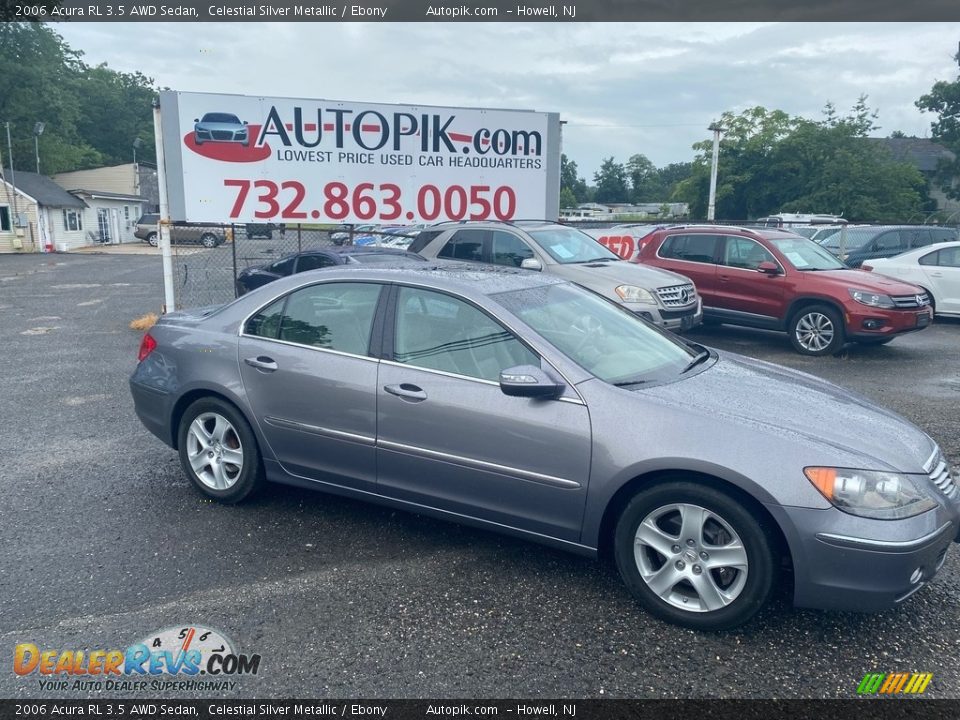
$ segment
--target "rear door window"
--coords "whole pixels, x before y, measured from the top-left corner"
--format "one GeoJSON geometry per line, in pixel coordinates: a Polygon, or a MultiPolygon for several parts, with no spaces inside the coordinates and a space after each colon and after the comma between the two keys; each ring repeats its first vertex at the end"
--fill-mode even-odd
{"type": "Polygon", "coordinates": [[[879,252],[899,252],[903,247],[903,243],[900,231],[894,230],[883,233],[877,237],[873,244],[873,250],[879,252]]]}
{"type": "Polygon", "coordinates": [[[658,253],[661,258],[682,260],[691,262],[708,263],[714,263],[717,251],[717,247],[721,237],[716,235],[700,234],[693,234],[689,235],[671,235],[665,239],[658,253]]]}
{"type": "Polygon", "coordinates": [[[297,273],[328,267],[336,265],[334,259],[326,255],[319,254],[303,255],[298,259],[296,270],[297,273]]]}
{"type": "Polygon", "coordinates": [[[438,254],[439,258],[453,259],[477,262],[483,261],[483,242],[486,231],[480,230],[459,230],[450,238],[438,254]]]}
{"type": "Polygon", "coordinates": [[[901,231],[901,236],[906,235],[909,239],[909,248],[916,248],[928,246],[934,241],[928,229],[922,228],[916,228],[918,229],[904,230],[901,231]]]}
{"type": "Polygon", "coordinates": [[[267,267],[267,270],[276,274],[283,276],[290,275],[293,271],[296,258],[294,255],[280,260],[267,267]]]}

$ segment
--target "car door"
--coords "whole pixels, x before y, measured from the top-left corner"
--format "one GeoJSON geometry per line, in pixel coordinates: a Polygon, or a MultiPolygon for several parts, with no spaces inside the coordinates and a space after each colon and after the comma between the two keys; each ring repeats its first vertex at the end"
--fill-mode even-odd
{"type": "Polygon", "coordinates": [[[960,313],[960,246],[942,249],[921,258],[920,263],[924,273],[928,280],[930,289],[935,294],[936,312],[953,313],[960,313]]]}
{"type": "Polygon", "coordinates": [[[717,257],[721,236],[705,233],[680,233],[666,235],[650,264],[679,273],[693,281],[701,297],[705,311],[718,306],[719,296],[717,285],[717,257]]]}
{"type": "Polygon", "coordinates": [[[401,286],[396,289],[393,320],[387,320],[387,359],[381,362],[378,381],[378,483],[383,494],[504,525],[574,541],[579,538],[590,467],[591,441],[588,411],[571,389],[563,401],[509,397],[500,390],[498,379],[501,369],[524,364],[542,365],[539,357],[493,317],[466,300],[429,289],[401,286]]]}
{"type": "Polygon", "coordinates": [[[294,291],[258,311],[244,325],[239,344],[239,367],[244,388],[260,431],[280,465],[290,474],[362,489],[375,490],[376,385],[378,360],[368,354],[374,318],[382,286],[376,283],[341,282],[320,282],[294,291]]]}
{"type": "Polygon", "coordinates": [[[878,235],[866,248],[866,252],[852,252],[846,263],[858,268],[865,260],[877,258],[888,258],[897,255],[906,250],[905,239],[902,235],[900,230],[889,230],[878,235]]]}
{"type": "Polygon", "coordinates": [[[776,275],[760,273],[758,269],[761,262],[772,262],[779,266],[780,264],[770,252],[758,242],[750,238],[723,235],[723,244],[717,269],[716,292],[719,306],[742,322],[776,327],[782,314],[785,276],[781,265],[781,272],[776,275]]]}

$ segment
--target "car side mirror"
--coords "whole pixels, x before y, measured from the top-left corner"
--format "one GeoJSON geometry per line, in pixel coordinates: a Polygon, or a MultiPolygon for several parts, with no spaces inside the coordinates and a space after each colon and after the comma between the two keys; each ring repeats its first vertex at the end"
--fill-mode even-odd
{"type": "Polygon", "coordinates": [[[535,258],[526,258],[522,260],[521,265],[520,264],[521,269],[525,269],[538,271],[542,271],[543,267],[541,262],[535,258]]]}
{"type": "Polygon", "coordinates": [[[199,122],[199,120],[200,119],[196,118],[194,120],[195,123],[199,122]]]}
{"type": "Polygon", "coordinates": [[[244,126],[245,125],[248,125],[248,121],[243,121],[244,126]]]}
{"type": "Polygon", "coordinates": [[[762,261],[757,267],[758,272],[768,275],[780,275],[780,268],[776,263],[769,261],[762,261]]]}
{"type": "Polygon", "coordinates": [[[564,385],[555,381],[545,372],[541,368],[530,365],[522,365],[502,370],[499,376],[499,382],[501,390],[507,396],[551,399],[559,396],[564,389],[564,385]]]}

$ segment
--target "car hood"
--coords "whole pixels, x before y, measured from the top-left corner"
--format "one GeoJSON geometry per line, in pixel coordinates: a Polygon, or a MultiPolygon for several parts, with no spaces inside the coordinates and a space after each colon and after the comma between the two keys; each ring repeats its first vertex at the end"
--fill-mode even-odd
{"type": "MultiPolygon", "coordinates": [[[[809,445],[827,446],[839,451],[841,456],[856,463],[860,469],[891,470],[910,473],[924,473],[923,466],[933,451],[934,443],[925,433],[895,413],[875,405],[865,397],[805,373],[730,353],[720,353],[719,360],[709,368],[686,380],[637,391],[648,397],[658,398],[675,407],[685,406],[701,415],[709,415],[722,423],[731,422],[756,427],[758,436],[774,434],[809,445]]],[[[813,450],[810,463],[815,463],[820,455],[813,450]]]]}
{"type": "Polygon", "coordinates": [[[842,288],[853,288],[880,294],[893,295],[911,295],[922,291],[914,285],[887,277],[877,275],[871,272],[853,269],[842,269],[812,272],[808,274],[815,275],[818,281],[825,281],[842,288]]]}
{"type": "Polygon", "coordinates": [[[623,284],[635,285],[647,289],[683,284],[692,284],[689,279],[676,273],[658,268],[628,262],[622,261],[605,261],[580,264],[551,264],[547,266],[547,271],[552,274],[590,288],[609,293],[613,287],[623,284]]]}

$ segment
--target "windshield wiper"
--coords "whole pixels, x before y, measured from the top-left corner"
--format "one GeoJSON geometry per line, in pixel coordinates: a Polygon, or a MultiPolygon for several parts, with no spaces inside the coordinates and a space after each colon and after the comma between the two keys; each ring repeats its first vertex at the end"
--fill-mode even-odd
{"type": "Polygon", "coordinates": [[[584,264],[594,262],[614,261],[619,260],[619,258],[603,257],[597,257],[599,258],[587,259],[589,260],[574,261],[574,264],[584,264]]]}
{"type": "Polygon", "coordinates": [[[708,350],[704,349],[692,360],[688,364],[681,372],[680,374],[684,374],[705,361],[711,356],[708,350]]]}
{"type": "Polygon", "coordinates": [[[644,384],[648,382],[647,380],[634,380],[630,381],[624,381],[613,383],[614,387],[624,387],[644,384]]]}

